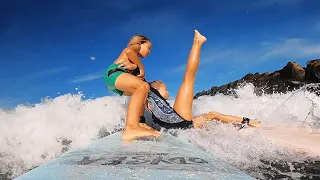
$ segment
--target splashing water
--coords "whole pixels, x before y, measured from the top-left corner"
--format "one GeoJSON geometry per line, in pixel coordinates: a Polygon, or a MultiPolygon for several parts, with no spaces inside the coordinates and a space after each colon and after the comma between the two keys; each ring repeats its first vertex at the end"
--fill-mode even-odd
{"type": "MultiPolygon", "coordinates": [[[[185,137],[198,146],[204,149],[208,152],[219,157],[223,160],[238,168],[246,171],[251,175],[258,178],[264,179],[268,178],[273,179],[290,178],[299,179],[303,177],[307,179],[310,175],[319,178],[320,168],[320,162],[319,152],[316,154],[310,153],[306,150],[301,152],[301,149],[288,149],[287,146],[283,146],[277,142],[277,136],[273,135],[269,137],[258,128],[249,128],[244,131],[236,131],[233,126],[214,122],[208,125],[203,129],[195,129],[184,131],[179,131],[178,135],[185,137]],[[312,164],[312,170],[304,170],[305,173],[296,173],[306,167],[300,167],[299,162],[305,165],[312,164]],[[283,170],[288,166],[286,172],[273,172],[275,168],[283,170]],[[274,177],[269,175],[275,173],[274,177]]],[[[299,128],[310,133],[319,133],[320,127],[320,97],[311,92],[307,91],[308,86],[302,88],[294,92],[283,94],[264,95],[259,97],[254,94],[254,86],[251,83],[236,91],[240,98],[235,98],[222,95],[199,97],[194,104],[197,114],[214,110],[222,113],[234,115],[242,117],[244,116],[259,120],[274,127],[281,127],[293,129],[299,128]]],[[[318,140],[313,143],[320,143],[320,136],[317,136],[318,140]]],[[[318,84],[309,86],[320,86],[318,84]]]]}
{"type": "MultiPolygon", "coordinates": [[[[128,99],[124,97],[105,97],[94,99],[82,100],[83,94],[66,94],[53,99],[46,99],[32,107],[18,106],[14,110],[6,111],[0,109],[0,176],[6,173],[15,177],[53,158],[57,157],[66,151],[85,146],[92,140],[105,136],[124,127],[124,122],[128,99]]],[[[190,142],[236,167],[247,172],[253,176],[264,179],[263,171],[273,172],[272,160],[279,163],[284,161],[291,171],[283,172],[282,176],[298,178],[304,174],[293,171],[297,167],[293,162],[302,162],[309,158],[314,159],[320,158],[306,152],[302,153],[279,145],[260,132],[258,128],[248,128],[244,131],[237,131],[230,125],[213,122],[202,129],[179,130],[177,134],[190,140],[190,142]],[[261,169],[264,165],[265,169],[261,169]]],[[[194,101],[194,114],[198,114],[213,111],[242,117],[244,116],[256,119],[274,126],[278,126],[290,128],[302,128],[309,132],[318,133],[320,129],[320,98],[303,87],[297,91],[284,94],[277,94],[258,96],[254,95],[254,87],[251,83],[237,90],[238,98],[218,94],[214,96],[203,96],[194,101]]]]}
{"type": "Polygon", "coordinates": [[[107,132],[111,132],[121,126],[126,113],[125,106],[126,99],[119,97],[107,97],[83,101],[81,100],[82,94],[73,95],[68,94],[52,99],[46,99],[40,104],[38,104],[33,107],[20,106],[9,112],[3,111],[0,112],[0,171],[4,173],[10,170],[14,176],[20,174],[29,169],[59,155],[70,148],[77,148],[87,145],[89,141],[98,137],[107,132]]]}

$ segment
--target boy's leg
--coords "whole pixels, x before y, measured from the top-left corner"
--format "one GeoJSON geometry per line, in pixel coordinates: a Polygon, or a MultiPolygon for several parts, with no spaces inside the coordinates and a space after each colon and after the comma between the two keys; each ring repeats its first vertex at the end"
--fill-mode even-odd
{"type": "Polygon", "coordinates": [[[192,106],[194,94],[194,84],[196,72],[198,68],[201,48],[203,43],[206,42],[206,38],[200,34],[196,29],[195,32],[194,39],[193,43],[189,56],[183,81],[178,92],[175,103],[174,104],[174,108],[177,113],[186,120],[192,120],[192,106]]]}
{"type": "Polygon", "coordinates": [[[140,121],[139,119],[140,123],[140,126],[148,129],[153,129],[153,128],[147,125],[145,121],[144,112],[145,112],[146,100],[145,100],[142,106],[140,113],[140,121]],[[144,119],[141,119],[142,118],[144,119]]]}

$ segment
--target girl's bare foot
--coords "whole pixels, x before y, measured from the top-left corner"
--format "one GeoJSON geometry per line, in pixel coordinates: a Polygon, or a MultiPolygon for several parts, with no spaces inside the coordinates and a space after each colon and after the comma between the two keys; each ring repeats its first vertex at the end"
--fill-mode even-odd
{"type": "Polygon", "coordinates": [[[140,127],[148,129],[153,129],[153,128],[144,123],[139,123],[140,127]]]}
{"type": "Polygon", "coordinates": [[[122,134],[122,140],[125,141],[129,142],[137,139],[140,138],[148,137],[149,138],[157,138],[161,136],[162,134],[161,132],[151,129],[147,129],[139,126],[134,128],[128,127],[126,127],[122,134]]]}

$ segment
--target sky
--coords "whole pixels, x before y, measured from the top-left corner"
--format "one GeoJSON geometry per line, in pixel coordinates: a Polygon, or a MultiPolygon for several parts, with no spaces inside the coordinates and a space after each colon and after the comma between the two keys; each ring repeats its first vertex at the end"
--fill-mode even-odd
{"type": "Polygon", "coordinates": [[[242,78],[245,74],[258,72],[262,73],[281,69],[289,61],[293,61],[305,66],[308,60],[320,58],[320,1],[316,0],[217,0],[177,1],[163,0],[159,1],[139,0],[92,0],[88,1],[82,0],[35,0],[29,1],[19,0],[1,1],[0,12],[0,108],[5,109],[15,107],[20,104],[32,104],[41,102],[42,98],[49,97],[53,98],[64,94],[82,92],[88,98],[94,98],[115,95],[106,88],[103,81],[103,74],[105,70],[120,54],[132,36],[136,34],[142,34],[150,38],[153,44],[151,54],[141,60],[145,67],[147,81],[160,79],[166,83],[171,96],[175,96],[181,83],[186,63],[193,39],[194,29],[198,30],[209,39],[203,46],[201,54],[201,62],[197,75],[195,86],[195,93],[242,78]]]}

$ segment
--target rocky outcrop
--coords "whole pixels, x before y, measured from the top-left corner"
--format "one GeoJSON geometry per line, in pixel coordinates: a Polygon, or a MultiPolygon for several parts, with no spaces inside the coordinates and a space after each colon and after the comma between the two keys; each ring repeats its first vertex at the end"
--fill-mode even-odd
{"type": "MultiPolygon", "coordinates": [[[[235,89],[247,83],[252,83],[255,87],[254,92],[258,95],[265,94],[280,93],[284,93],[288,91],[292,91],[303,86],[307,84],[316,83],[320,83],[320,59],[316,59],[307,62],[307,66],[304,68],[296,62],[288,62],[286,66],[279,70],[272,72],[250,74],[252,73],[246,74],[243,78],[218,87],[214,85],[211,89],[200,92],[195,95],[195,99],[203,95],[210,95],[212,96],[219,93],[226,95],[230,95],[237,96],[235,89]]],[[[319,85],[308,89],[320,95],[320,89],[319,85]]]]}
{"type": "Polygon", "coordinates": [[[315,82],[319,82],[320,76],[320,59],[316,59],[318,60],[312,60],[307,62],[306,71],[305,69],[306,74],[305,79],[315,82]]]}

